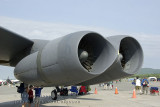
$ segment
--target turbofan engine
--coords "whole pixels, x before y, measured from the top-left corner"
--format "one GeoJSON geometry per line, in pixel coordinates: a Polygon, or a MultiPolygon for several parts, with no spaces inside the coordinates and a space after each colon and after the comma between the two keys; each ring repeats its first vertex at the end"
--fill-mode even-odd
{"type": "MultiPolygon", "coordinates": [[[[116,57],[115,50],[113,46],[104,38],[99,34],[94,32],[88,31],[82,31],[80,32],[72,33],[63,37],[50,41],[44,46],[36,52],[33,51],[37,49],[32,48],[32,52],[34,52],[22,59],[16,66],[14,72],[15,77],[20,80],[28,84],[31,84],[37,86],[58,86],[63,85],[61,86],[68,85],[77,84],[84,81],[88,80],[97,76],[104,72],[104,71],[110,67],[116,57]]],[[[37,44],[41,44],[37,41],[35,41],[33,47],[37,44]]]]}
{"type": "MultiPolygon", "coordinates": [[[[123,35],[119,35],[117,36],[112,36],[107,38],[107,39],[115,48],[117,52],[117,56],[114,60],[114,61],[111,66],[107,69],[103,73],[96,77],[86,81],[79,84],[77,85],[90,85],[95,84],[102,83],[115,80],[118,79],[133,75],[134,74],[138,72],[142,65],[143,59],[143,52],[141,47],[137,40],[132,37],[123,35]]],[[[112,57],[112,56],[113,55],[109,56],[112,57]]]]}

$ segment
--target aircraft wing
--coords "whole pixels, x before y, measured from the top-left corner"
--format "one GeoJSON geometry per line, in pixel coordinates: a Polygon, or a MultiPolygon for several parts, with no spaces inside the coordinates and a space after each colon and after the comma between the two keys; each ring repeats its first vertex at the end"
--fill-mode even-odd
{"type": "Polygon", "coordinates": [[[7,30],[1,27],[0,28],[0,64],[2,65],[15,66],[16,61],[17,62],[24,57],[24,53],[23,55],[21,54],[25,52],[24,51],[33,45],[33,41],[32,41],[17,34],[7,30]]]}

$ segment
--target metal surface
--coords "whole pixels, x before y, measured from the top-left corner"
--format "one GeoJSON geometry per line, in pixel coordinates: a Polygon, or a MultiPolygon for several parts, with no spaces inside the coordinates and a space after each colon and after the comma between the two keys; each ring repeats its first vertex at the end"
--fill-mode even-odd
{"type": "Polygon", "coordinates": [[[15,66],[17,62],[19,62],[20,59],[15,57],[21,57],[21,58],[25,57],[25,53],[22,52],[29,50],[27,49],[29,48],[33,45],[33,41],[32,41],[17,34],[13,33],[12,32],[5,29],[1,27],[0,28],[0,64],[3,65],[9,65],[11,64],[9,63],[13,63],[11,65],[13,66],[15,66]],[[18,61],[13,61],[16,60],[18,61]]]}
{"type": "Polygon", "coordinates": [[[90,85],[95,84],[102,83],[106,82],[111,81],[125,77],[131,76],[132,75],[138,72],[138,71],[141,67],[143,62],[143,52],[141,47],[137,40],[132,37],[127,36],[123,35],[118,35],[120,36],[112,36],[107,38],[108,41],[115,47],[117,55],[117,57],[118,58],[114,59],[114,63],[100,75],[94,78],[78,84],[79,85],[90,85]],[[123,63],[122,61],[123,59],[126,60],[124,65],[121,63],[123,63]],[[123,58],[121,55],[123,54],[123,58]],[[120,53],[121,51],[122,53],[120,53]]]}
{"type": "Polygon", "coordinates": [[[77,85],[89,85],[106,82],[125,77],[132,75],[138,72],[138,71],[142,65],[143,59],[143,52],[141,47],[137,40],[132,37],[124,35],[114,36],[109,37],[106,39],[99,34],[95,32],[89,31],[84,31],[72,33],[60,38],[51,41],[45,40],[30,40],[9,31],[1,27],[0,28],[0,65],[16,66],[14,72],[15,77],[25,83],[34,85],[35,86],[54,86],[77,85]]]}
{"type": "Polygon", "coordinates": [[[38,53],[34,53],[21,60],[16,67],[14,72],[17,79],[19,79],[29,84],[38,85],[49,86],[70,85],[76,84],[92,78],[97,76],[104,72],[108,67],[110,67],[113,62],[113,60],[116,56],[115,54],[115,50],[111,44],[104,38],[100,35],[94,32],[86,31],[82,31],[80,32],[76,32],[54,40],[48,43],[42,50],[41,55],[40,64],[37,66],[36,62],[38,53]],[[86,48],[85,48],[91,58],[92,56],[93,58],[93,65],[90,66],[93,67],[89,70],[84,67],[80,61],[78,54],[79,48],[83,43],[88,44],[86,45],[92,48],[88,48],[94,50],[90,51],[86,48]],[[41,65],[42,72],[39,68],[37,72],[37,67],[41,65]]]}

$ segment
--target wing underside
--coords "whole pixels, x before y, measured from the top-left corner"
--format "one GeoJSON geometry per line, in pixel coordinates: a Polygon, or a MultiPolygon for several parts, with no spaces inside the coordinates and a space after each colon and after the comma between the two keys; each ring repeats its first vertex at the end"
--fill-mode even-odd
{"type": "Polygon", "coordinates": [[[27,54],[28,50],[30,49],[33,44],[33,41],[30,40],[19,35],[5,29],[1,27],[0,28],[0,65],[16,66],[15,65],[16,63],[27,54]]]}

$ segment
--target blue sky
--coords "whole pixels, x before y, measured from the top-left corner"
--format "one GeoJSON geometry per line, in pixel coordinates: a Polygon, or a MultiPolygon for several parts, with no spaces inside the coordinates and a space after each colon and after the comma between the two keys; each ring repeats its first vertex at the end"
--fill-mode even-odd
{"type": "Polygon", "coordinates": [[[1,0],[0,3],[0,14],[1,16],[5,16],[19,18],[23,19],[50,22],[55,22],[72,24],[79,25],[88,25],[105,27],[109,29],[112,29],[120,31],[135,32],[143,32],[153,34],[160,34],[159,30],[160,26],[160,21],[159,23],[160,15],[160,1],[158,0],[1,0]]]}
{"type": "MultiPolygon", "coordinates": [[[[105,36],[108,36],[120,34],[130,35],[136,38],[141,44],[144,51],[144,62],[143,67],[153,68],[160,69],[160,63],[159,65],[160,57],[159,55],[160,51],[160,7],[160,0],[0,0],[0,25],[31,39],[35,38],[40,39],[45,39],[46,37],[49,39],[53,39],[52,35],[58,35],[55,37],[59,37],[72,32],[80,30],[92,30],[102,34],[105,36]]],[[[13,78],[14,77],[12,72],[13,68],[0,67],[1,71],[6,70],[11,73],[13,78]]],[[[6,77],[8,76],[7,72],[5,73],[6,77]]],[[[0,79],[2,78],[0,74],[0,79]]]]}

